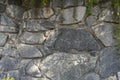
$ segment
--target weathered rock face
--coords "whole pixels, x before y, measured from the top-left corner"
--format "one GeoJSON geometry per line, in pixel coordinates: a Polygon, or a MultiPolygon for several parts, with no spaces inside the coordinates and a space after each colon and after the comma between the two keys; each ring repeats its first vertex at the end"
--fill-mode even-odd
{"type": "Polygon", "coordinates": [[[89,51],[95,51],[100,50],[100,46],[92,35],[88,32],[86,31],[88,30],[82,29],[77,29],[79,30],[72,29],[62,28],[64,29],[60,29],[59,32],[61,34],[59,34],[57,39],[53,45],[54,48],[53,49],[63,52],[68,52],[73,50],[71,49],[81,51],[86,51],[84,50],[89,51]]]}
{"type": "MultiPolygon", "coordinates": [[[[109,2],[103,3],[103,5],[98,5],[94,6],[91,10],[91,16],[86,16],[87,7],[85,5],[85,0],[52,0],[49,7],[45,7],[33,8],[28,5],[29,9],[24,9],[22,4],[23,0],[0,0],[0,80],[3,80],[4,77],[12,77],[16,80],[120,80],[120,60],[116,53],[117,53],[117,49],[115,46],[115,41],[113,35],[113,29],[115,24],[114,17],[112,9],[107,8],[111,6],[109,2]]],[[[109,0],[104,0],[107,1],[109,0]]]]}

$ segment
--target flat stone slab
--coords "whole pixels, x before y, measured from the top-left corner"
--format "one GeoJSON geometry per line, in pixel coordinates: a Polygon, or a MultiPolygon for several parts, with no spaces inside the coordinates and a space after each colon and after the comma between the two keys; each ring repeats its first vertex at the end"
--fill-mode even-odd
{"type": "Polygon", "coordinates": [[[18,50],[18,52],[19,52],[21,57],[24,58],[37,58],[35,57],[39,58],[37,57],[42,57],[42,53],[34,46],[30,45],[26,45],[23,44],[19,45],[18,50]]]}
{"type": "Polygon", "coordinates": [[[53,44],[52,48],[55,50],[62,52],[68,52],[72,50],[85,51],[85,50],[88,51],[95,51],[100,50],[101,47],[100,46],[93,36],[86,30],[85,29],[81,29],[75,30],[77,29],[71,29],[63,28],[59,30],[60,34],[59,34],[57,39],[53,44]]]}
{"type": "Polygon", "coordinates": [[[39,32],[37,33],[25,32],[20,38],[21,42],[27,44],[33,44],[33,45],[35,44],[39,44],[43,43],[46,37],[45,37],[43,33],[39,32]]]}

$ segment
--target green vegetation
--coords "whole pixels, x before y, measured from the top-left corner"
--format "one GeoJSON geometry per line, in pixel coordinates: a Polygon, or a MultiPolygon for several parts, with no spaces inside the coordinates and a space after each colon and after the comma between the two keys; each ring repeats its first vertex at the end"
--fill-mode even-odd
{"type": "Polygon", "coordinates": [[[1,80],[15,80],[15,78],[13,77],[5,77],[1,80]]]}
{"type": "Polygon", "coordinates": [[[42,2],[39,4],[43,4],[45,6],[47,4],[48,0],[31,0],[29,1],[33,3],[37,3],[42,2]]]}

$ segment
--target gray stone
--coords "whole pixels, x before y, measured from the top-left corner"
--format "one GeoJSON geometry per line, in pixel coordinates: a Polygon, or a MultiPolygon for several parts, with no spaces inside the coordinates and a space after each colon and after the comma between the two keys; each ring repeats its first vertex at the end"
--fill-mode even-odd
{"type": "MultiPolygon", "coordinates": [[[[86,11],[86,7],[82,6],[79,6],[75,8],[75,15],[74,16],[76,21],[80,22],[81,21],[82,21],[85,15],[86,11]]],[[[73,13],[74,13],[74,12],[73,11],[73,13]]]]}
{"type": "Polygon", "coordinates": [[[70,8],[68,9],[64,9],[62,14],[63,16],[62,15],[63,19],[63,24],[68,24],[76,22],[75,21],[75,19],[73,17],[74,8],[70,8]]]}
{"type": "Polygon", "coordinates": [[[53,45],[53,49],[58,51],[65,52],[71,52],[69,51],[74,50],[83,51],[81,50],[86,51],[84,50],[91,51],[95,51],[100,50],[101,47],[100,46],[92,35],[84,29],[77,29],[79,30],[73,29],[63,28],[59,30],[60,33],[57,39],[54,43],[53,45]]]}
{"type": "Polygon", "coordinates": [[[118,77],[118,80],[120,80],[120,72],[117,73],[118,77]]]}
{"type": "Polygon", "coordinates": [[[40,71],[38,67],[38,66],[31,62],[27,65],[26,69],[26,73],[33,77],[41,77],[42,76],[40,71]]]}
{"type": "Polygon", "coordinates": [[[91,9],[91,14],[94,16],[98,17],[99,13],[100,15],[101,10],[99,6],[95,6],[95,7],[91,9]]]}
{"type": "Polygon", "coordinates": [[[5,56],[6,56],[19,57],[19,53],[17,53],[17,49],[15,45],[13,44],[6,44],[4,48],[3,47],[2,55],[5,56]]]}
{"type": "Polygon", "coordinates": [[[63,23],[64,24],[70,24],[79,22],[83,20],[86,10],[86,7],[78,6],[79,7],[65,9],[62,11],[63,23]]]}
{"type": "Polygon", "coordinates": [[[44,41],[46,37],[45,37],[43,33],[39,32],[37,33],[25,32],[21,37],[20,39],[22,43],[29,44],[34,44],[32,45],[36,44],[39,45],[37,44],[42,44],[44,41]]]}
{"type": "Polygon", "coordinates": [[[112,10],[108,9],[104,9],[100,15],[99,16],[99,20],[102,21],[107,21],[114,22],[114,17],[113,19],[114,15],[114,12],[112,10]]]}
{"type": "Polygon", "coordinates": [[[94,73],[90,73],[86,75],[85,75],[83,79],[79,79],[82,80],[100,80],[100,76],[98,74],[94,73]]]}
{"type": "Polygon", "coordinates": [[[107,23],[103,23],[105,22],[101,23],[97,25],[92,27],[92,28],[96,35],[101,41],[105,46],[110,46],[114,45],[113,32],[113,24],[107,23]]]}
{"type": "Polygon", "coordinates": [[[12,58],[8,57],[3,57],[0,62],[0,71],[8,71],[13,70],[17,68],[17,63],[18,63],[17,59],[12,58]]]}
{"type": "Polygon", "coordinates": [[[6,8],[6,5],[0,4],[0,12],[5,12],[6,8]]]}
{"type": "Polygon", "coordinates": [[[29,31],[44,31],[52,29],[54,29],[55,25],[54,27],[54,24],[48,21],[44,21],[36,20],[28,20],[26,26],[25,26],[28,32],[29,31]]]}
{"type": "Polygon", "coordinates": [[[21,7],[13,5],[8,5],[6,9],[6,13],[11,17],[15,19],[22,19],[23,13],[24,11],[21,7]]]}
{"type": "Polygon", "coordinates": [[[30,45],[26,45],[22,44],[18,46],[18,52],[19,52],[21,57],[24,58],[35,58],[38,57],[36,58],[42,57],[42,55],[40,51],[34,46],[30,45]]]}
{"type": "Polygon", "coordinates": [[[9,18],[6,14],[2,13],[4,14],[0,14],[0,19],[1,17],[0,22],[0,24],[3,25],[8,26],[15,27],[16,25],[13,19],[9,18]]]}
{"type": "Polygon", "coordinates": [[[91,26],[96,24],[97,22],[97,17],[93,16],[88,16],[90,17],[87,17],[86,21],[87,25],[91,27],[91,26]]]}
{"type": "Polygon", "coordinates": [[[99,60],[98,60],[95,70],[98,74],[99,73],[102,78],[106,78],[110,76],[115,75],[119,70],[120,72],[120,62],[118,57],[116,53],[117,53],[115,48],[113,47],[108,47],[110,48],[106,48],[101,51],[99,60]]]}
{"type": "Polygon", "coordinates": [[[47,57],[40,62],[39,61],[41,72],[42,73],[43,73],[48,77],[52,79],[50,80],[79,80],[82,75],[88,72],[92,69],[94,69],[97,58],[98,57],[93,57],[89,55],[91,54],[87,53],[75,54],[59,53],[55,53],[47,57]]]}
{"type": "Polygon", "coordinates": [[[7,40],[7,35],[6,35],[2,33],[0,33],[0,47],[3,47],[5,44],[7,40]]]}
{"type": "Polygon", "coordinates": [[[48,21],[43,21],[42,20],[41,25],[48,30],[54,29],[55,27],[56,26],[52,23],[48,21]]]}

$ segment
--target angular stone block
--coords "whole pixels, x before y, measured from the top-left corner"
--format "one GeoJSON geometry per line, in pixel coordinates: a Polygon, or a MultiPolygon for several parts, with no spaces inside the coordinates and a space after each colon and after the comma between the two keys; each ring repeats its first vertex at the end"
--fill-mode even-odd
{"type": "Polygon", "coordinates": [[[101,41],[105,46],[111,46],[115,44],[114,42],[115,42],[113,38],[113,24],[109,23],[103,23],[105,22],[101,23],[97,25],[92,27],[92,28],[96,35],[101,41]]]}
{"type": "Polygon", "coordinates": [[[79,22],[83,20],[86,10],[86,7],[80,6],[72,8],[63,9],[62,14],[63,19],[63,23],[61,24],[70,24],[79,22]]]}
{"type": "Polygon", "coordinates": [[[95,51],[100,50],[101,47],[100,46],[93,36],[87,31],[85,29],[81,29],[75,30],[77,29],[71,29],[63,28],[59,30],[60,34],[58,35],[57,39],[53,44],[53,49],[58,51],[65,52],[70,52],[71,50],[86,51],[84,50],[89,51],[95,51]]]}
{"type": "Polygon", "coordinates": [[[43,33],[39,32],[37,33],[25,32],[20,38],[21,42],[27,44],[34,44],[32,45],[36,44],[39,45],[37,44],[42,44],[44,41],[46,37],[45,37],[43,33]]]}
{"type": "Polygon", "coordinates": [[[44,21],[36,20],[28,20],[26,23],[28,24],[24,27],[28,30],[26,31],[43,31],[50,30],[55,28],[54,24],[48,21],[44,21]]]}
{"type": "Polygon", "coordinates": [[[18,64],[17,59],[12,58],[8,57],[3,57],[0,61],[0,71],[3,72],[1,71],[6,71],[15,70],[17,67],[17,62],[18,64]]]}
{"type": "Polygon", "coordinates": [[[39,58],[37,57],[42,57],[42,53],[34,46],[30,45],[26,45],[23,44],[19,45],[18,50],[19,53],[22,58],[37,58],[35,57],[39,58]]]}
{"type": "MultiPolygon", "coordinates": [[[[43,73],[53,80],[82,80],[80,79],[81,77],[81,76],[88,72],[96,66],[92,66],[96,64],[96,62],[97,58],[95,57],[91,57],[89,53],[74,54],[60,53],[55,53],[51,55],[50,55],[44,59],[40,62],[39,61],[40,66],[39,66],[41,70],[41,73],[43,73]]],[[[92,77],[94,78],[93,74],[92,77]]]]}
{"type": "Polygon", "coordinates": [[[3,13],[1,14],[0,15],[0,24],[2,25],[11,26],[15,27],[16,25],[13,19],[12,19],[5,14],[3,13]]]}
{"type": "Polygon", "coordinates": [[[99,20],[102,21],[107,21],[114,22],[114,12],[112,10],[108,9],[104,9],[100,15],[99,16],[99,20]]]}
{"type": "Polygon", "coordinates": [[[96,73],[101,74],[99,75],[103,78],[106,78],[110,76],[115,75],[119,70],[120,72],[120,63],[119,56],[115,53],[117,53],[116,49],[114,47],[111,47],[103,49],[100,53],[100,59],[99,57],[98,61],[96,65],[96,68],[95,69],[96,73]]]}
{"type": "Polygon", "coordinates": [[[37,77],[41,77],[42,75],[41,76],[42,73],[40,71],[38,66],[35,65],[37,64],[35,64],[31,62],[31,63],[28,64],[26,68],[26,73],[30,75],[31,76],[37,77]]]}

